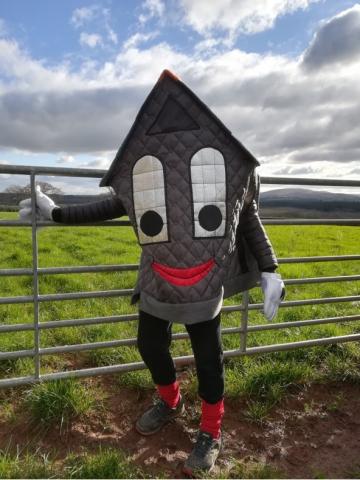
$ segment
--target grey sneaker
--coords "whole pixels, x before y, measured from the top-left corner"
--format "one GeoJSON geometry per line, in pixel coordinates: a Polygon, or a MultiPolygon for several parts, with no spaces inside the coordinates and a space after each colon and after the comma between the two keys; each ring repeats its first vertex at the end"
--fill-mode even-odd
{"type": "Polygon", "coordinates": [[[137,421],[135,427],[138,432],[143,435],[151,435],[157,432],[166,424],[170,422],[170,421],[184,413],[185,409],[184,401],[182,396],[180,394],[180,398],[178,404],[175,408],[170,408],[165,401],[160,398],[158,400],[153,406],[143,413],[143,414],[137,421]]]}
{"type": "Polygon", "coordinates": [[[219,439],[214,439],[211,434],[200,430],[198,433],[197,440],[193,449],[183,466],[183,473],[192,476],[197,472],[202,473],[211,471],[215,464],[216,460],[222,449],[223,446],[222,433],[219,439]]]}

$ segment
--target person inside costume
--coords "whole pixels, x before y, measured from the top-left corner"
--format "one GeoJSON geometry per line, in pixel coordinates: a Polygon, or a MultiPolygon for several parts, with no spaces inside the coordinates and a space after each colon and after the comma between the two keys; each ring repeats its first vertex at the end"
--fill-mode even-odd
{"type": "MultiPolygon", "coordinates": [[[[165,69],[147,97],[108,171],[100,182],[100,186],[111,186],[114,193],[111,198],[90,204],[59,207],[37,187],[36,199],[39,215],[59,223],[74,224],[102,221],[128,215],[142,249],[138,277],[131,303],[139,303],[139,315],[137,344],[144,362],[150,371],[159,395],[159,400],[136,421],[136,429],[140,434],[151,435],[158,431],[168,422],[184,412],[184,402],[176,376],[175,366],[169,351],[172,323],[183,323],[189,335],[194,355],[198,381],[198,393],[201,400],[201,420],[196,443],[184,465],[184,473],[192,474],[197,469],[211,471],[222,447],[222,420],[224,413],[224,368],[220,321],[223,299],[260,285],[264,295],[264,314],[270,322],[276,315],[279,305],[285,296],[285,288],[280,274],[275,272],[279,263],[258,214],[260,181],[256,168],[260,163],[231,133],[207,106],[174,74],[165,69]]],[[[20,217],[26,218],[31,212],[28,199],[21,203],[20,217]]]]}

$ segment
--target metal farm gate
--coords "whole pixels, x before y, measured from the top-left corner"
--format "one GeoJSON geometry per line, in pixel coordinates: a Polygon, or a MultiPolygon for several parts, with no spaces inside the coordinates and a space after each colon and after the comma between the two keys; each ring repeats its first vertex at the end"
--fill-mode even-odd
{"type": "MultiPolygon", "coordinates": [[[[32,357],[34,362],[34,372],[31,376],[0,379],[0,387],[9,387],[49,380],[73,377],[80,377],[135,370],[146,368],[143,362],[139,362],[44,374],[40,374],[40,360],[42,356],[103,348],[136,345],[136,338],[42,348],[40,342],[40,331],[47,329],[55,329],[73,326],[96,325],[108,323],[133,321],[137,319],[137,314],[63,320],[44,322],[39,322],[39,309],[42,302],[89,298],[131,296],[132,289],[54,294],[40,295],[38,281],[39,275],[50,275],[75,273],[128,271],[137,270],[138,265],[108,265],[69,267],[38,268],[38,259],[37,227],[50,226],[56,228],[57,224],[50,222],[37,222],[34,207],[32,221],[6,220],[0,221],[0,227],[30,227],[32,231],[32,268],[0,269],[0,277],[11,276],[33,276],[33,295],[0,298],[0,305],[33,303],[34,310],[33,323],[22,323],[6,325],[0,324],[0,333],[11,332],[34,331],[34,349],[5,352],[1,350],[1,334],[0,338],[0,360],[32,357]]],[[[248,311],[262,309],[263,304],[250,304],[248,291],[242,293],[242,301],[241,305],[223,306],[222,313],[239,311],[239,327],[223,328],[222,334],[239,334],[239,348],[223,352],[226,357],[230,357],[293,349],[312,346],[360,340],[360,333],[294,342],[252,347],[247,347],[247,333],[252,332],[360,320],[359,312],[353,315],[259,325],[248,325],[248,311]]],[[[35,177],[41,175],[98,178],[102,178],[106,170],[45,167],[39,167],[0,165],[0,174],[30,175],[32,205],[35,206],[35,177]]],[[[360,181],[352,180],[320,179],[312,179],[289,177],[261,177],[261,184],[275,184],[360,187],[360,181]]],[[[262,221],[264,225],[360,225],[360,219],[275,219],[262,221]]],[[[310,299],[294,301],[283,301],[279,308],[343,302],[354,302],[359,306],[360,295],[310,299]]],[[[359,260],[360,255],[349,255],[278,258],[279,264],[294,263],[359,260]]],[[[284,279],[285,285],[306,284],[360,280],[360,274],[359,275],[337,276],[292,279],[284,279]]],[[[98,227],[105,226],[131,226],[129,221],[109,221],[93,225],[98,227]]],[[[174,358],[176,365],[191,363],[194,359],[191,355],[174,358]]],[[[173,340],[189,338],[187,333],[174,333],[173,340]]]]}

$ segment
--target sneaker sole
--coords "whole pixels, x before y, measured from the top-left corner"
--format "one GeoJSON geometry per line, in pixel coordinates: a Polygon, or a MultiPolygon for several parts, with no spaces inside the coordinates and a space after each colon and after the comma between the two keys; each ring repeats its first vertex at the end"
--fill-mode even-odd
{"type": "Polygon", "coordinates": [[[169,420],[165,422],[156,429],[151,431],[144,431],[137,425],[139,424],[135,424],[135,428],[137,432],[144,436],[150,436],[158,432],[165,426],[173,420],[171,419],[169,419],[169,420]]]}
{"type": "Polygon", "coordinates": [[[150,436],[158,432],[165,426],[180,416],[185,412],[185,406],[183,405],[179,413],[170,418],[160,425],[157,429],[150,431],[143,431],[139,425],[136,421],[135,427],[136,431],[142,435],[145,436],[150,436]]]}

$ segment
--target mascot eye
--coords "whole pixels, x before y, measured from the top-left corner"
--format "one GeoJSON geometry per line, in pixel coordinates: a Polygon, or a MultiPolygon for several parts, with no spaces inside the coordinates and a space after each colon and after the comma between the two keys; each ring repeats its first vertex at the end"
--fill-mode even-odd
{"type": "Polygon", "coordinates": [[[134,166],[132,178],[133,184],[133,199],[138,235],[140,244],[145,244],[168,241],[167,212],[166,214],[165,193],[164,176],[163,167],[159,159],[153,156],[147,155],[138,159],[134,166]]]}
{"type": "Polygon", "coordinates": [[[214,231],[221,225],[222,219],[222,214],[220,210],[217,206],[213,205],[209,205],[202,207],[200,211],[198,216],[199,222],[201,227],[208,231],[214,231]]]}
{"type": "Polygon", "coordinates": [[[194,154],[191,160],[191,175],[194,217],[194,238],[209,237],[220,237],[225,235],[226,215],[226,180],[225,163],[224,158],[220,151],[212,148],[203,148],[194,154]]]}
{"type": "Polygon", "coordinates": [[[140,227],[143,233],[151,237],[158,235],[161,231],[163,227],[164,223],[162,217],[156,212],[152,210],[149,210],[142,215],[140,221],[140,227]]]}

